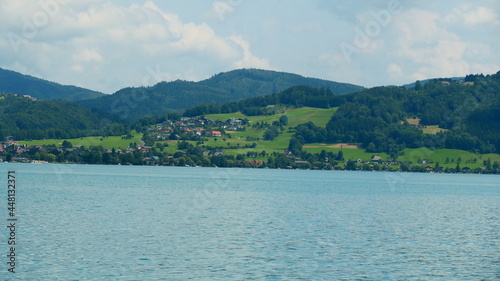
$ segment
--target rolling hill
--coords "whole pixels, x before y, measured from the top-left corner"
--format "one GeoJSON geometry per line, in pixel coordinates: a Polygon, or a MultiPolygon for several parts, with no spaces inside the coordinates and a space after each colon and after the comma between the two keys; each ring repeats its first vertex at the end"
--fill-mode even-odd
{"type": "Polygon", "coordinates": [[[125,88],[112,95],[78,102],[88,109],[95,109],[114,114],[125,121],[131,122],[149,115],[162,114],[172,111],[181,111],[197,105],[211,103],[223,103],[241,100],[247,98],[257,97],[279,92],[294,86],[303,85],[328,88],[335,94],[343,94],[361,91],[363,87],[355,85],[305,77],[299,75],[281,72],[253,69],[242,69],[218,74],[208,79],[198,82],[178,81],[168,82],[162,82],[150,87],[134,88],[125,88]]]}
{"type": "Polygon", "coordinates": [[[16,94],[27,95],[44,100],[57,100],[76,101],[97,98],[105,95],[104,94],[94,91],[74,86],[67,86],[41,79],[32,76],[20,74],[20,73],[0,68],[0,92],[4,92],[16,94]]]}
{"type": "Polygon", "coordinates": [[[385,152],[396,158],[403,149],[425,147],[459,149],[480,153],[500,152],[500,97],[499,92],[500,71],[492,75],[470,75],[466,78],[475,81],[470,83],[459,80],[447,79],[434,79],[428,81],[418,89],[392,86],[377,87],[339,96],[324,89],[305,86],[295,86],[279,93],[222,104],[208,104],[196,106],[185,110],[184,116],[189,117],[213,114],[236,113],[240,112],[248,116],[269,116],[279,113],[278,106],[284,106],[289,108],[308,107],[327,109],[338,106],[338,110],[324,126],[319,127],[314,124],[307,124],[298,129],[296,135],[302,144],[311,143],[357,143],[370,152],[385,152]],[[410,121],[418,120],[417,124],[410,121]]]}
{"type": "Polygon", "coordinates": [[[11,136],[16,140],[58,138],[74,138],[88,136],[118,135],[128,132],[126,125],[114,123],[108,116],[97,113],[91,112],[76,103],[70,101],[34,100],[11,94],[0,94],[0,141],[3,141],[7,136],[11,136]]]}

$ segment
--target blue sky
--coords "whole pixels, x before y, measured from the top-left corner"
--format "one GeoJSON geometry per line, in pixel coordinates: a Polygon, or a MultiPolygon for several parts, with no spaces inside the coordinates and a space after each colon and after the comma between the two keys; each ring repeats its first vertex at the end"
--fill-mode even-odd
{"type": "Polygon", "coordinates": [[[369,87],[380,85],[400,85],[427,78],[461,76],[471,73],[494,73],[500,70],[500,4],[497,0],[457,1],[352,0],[346,1],[320,0],[216,0],[152,1],[84,0],[0,0],[0,67],[14,70],[64,84],[76,85],[108,93],[130,86],[152,85],[160,81],[183,80],[199,81],[218,73],[240,68],[259,68],[290,72],[312,77],[357,84],[369,87]]]}

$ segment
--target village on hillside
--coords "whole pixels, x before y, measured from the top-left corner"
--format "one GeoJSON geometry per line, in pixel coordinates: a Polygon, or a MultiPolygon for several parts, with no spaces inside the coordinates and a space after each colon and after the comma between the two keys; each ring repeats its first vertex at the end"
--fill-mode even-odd
{"type": "MultiPolygon", "coordinates": [[[[132,142],[125,148],[104,147],[98,143],[86,147],[82,145],[73,145],[69,140],[60,140],[60,145],[27,145],[15,140],[10,136],[0,143],[0,161],[19,163],[50,163],[83,164],[132,165],[187,166],[265,168],[300,169],[335,170],[392,171],[432,172],[489,173],[500,173],[500,164],[496,161],[484,160],[484,167],[469,168],[466,163],[475,163],[478,159],[471,159],[462,164],[460,158],[456,164],[456,168],[445,168],[426,159],[419,159],[417,163],[407,163],[391,159],[384,159],[380,156],[375,154],[369,159],[354,158],[345,160],[341,149],[338,153],[323,151],[317,154],[309,154],[306,158],[295,155],[289,150],[285,150],[280,153],[275,152],[269,153],[264,150],[258,152],[256,142],[243,146],[230,146],[226,140],[231,140],[233,132],[243,132],[253,123],[244,118],[239,119],[230,118],[225,121],[212,120],[205,117],[183,117],[178,120],[166,120],[160,123],[145,126],[143,136],[139,142],[132,142]],[[256,149],[242,154],[226,154],[227,149],[256,149]],[[220,146],[210,146],[202,145],[209,140],[224,140],[220,146]],[[176,143],[176,148],[165,150],[170,147],[167,142],[176,143]],[[229,146],[222,146],[224,142],[229,146]]],[[[127,139],[126,135],[121,139],[127,139]]]]}

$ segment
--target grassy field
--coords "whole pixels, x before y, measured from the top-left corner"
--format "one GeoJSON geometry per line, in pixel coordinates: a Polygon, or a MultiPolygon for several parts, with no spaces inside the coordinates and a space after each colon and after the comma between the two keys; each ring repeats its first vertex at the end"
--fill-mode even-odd
{"type": "Polygon", "coordinates": [[[439,128],[439,126],[437,125],[433,126],[425,126],[422,130],[424,134],[436,134],[440,132],[449,131],[446,129],[439,128]]]}
{"type": "Polygon", "coordinates": [[[337,153],[342,150],[345,160],[355,160],[360,159],[364,161],[368,161],[372,159],[372,157],[376,155],[380,156],[384,160],[388,160],[389,155],[385,153],[369,153],[362,149],[354,149],[338,148],[334,148],[328,147],[332,144],[311,144],[311,146],[322,146],[324,147],[305,148],[302,150],[312,153],[319,153],[323,150],[330,152],[337,153]]]}
{"type": "MultiPolygon", "coordinates": [[[[285,127],[285,131],[280,134],[272,141],[266,141],[262,140],[263,136],[265,130],[254,129],[248,126],[246,131],[230,131],[231,138],[227,137],[211,138],[204,142],[204,145],[214,147],[231,147],[238,146],[242,148],[230,149],[225,149],[224,153],[230,155],[245,154],[249,151],[261,152],[263,150],[270,154],[274,152],[282,152],[288,148],[289,141],[293,134],[290,129],[302,123],[311,121],[318,126],[325,126],[330,119],[332,115],[336,112],[338,108],[323,109],[305,107],[301,108],[288,110],[285,114],[288,118],[289,124],[285,127]],[[243,147],[252,143],[256,143],[258,147],[251,149],[243,147]],[[247,137],[258,138],[258,140],[247,140],[247,137]]],[[[214,114],[206,115],[207,118],[214,120],[224,121],[230,118],[247,118],[252,124],[258,122],[266,122],[271,123],[278,120],[284,114],[280,114],[269,116],[246,116],[238,112],[239,113],[219,114],[214,114]]],[[[160,143],[167,143],[170,145],[163,151],[172,153],[177,151],[177,141],[164,141],[160,143]]],[[[195,142],[190,143],[195,144],[195,142]]]]}
{"type": "MultiPolygon", "coordinates": [[[[440,128],[439,127],[438,125],[427,125],[429,126],[425,126],[421,127],[422,132],[425,134],[436,134],[440,132],[447,131],[449,130],[440,128]]],[[[408,117],[407,122],[412,125],[419,126],[421,121],[421,119],[417,118],[409,118],[408,117]]]]}
{"type": "Polygon", "coordinates": [[[325,126],[338,108],[322,109],[305,107],[301,108],[288,110],[286,113],[269,116],[246,116],[241,113],[219,114],[213,114],[205,116],[214,120],[224,121],[230,118],[246,118],[253,123],[260,122],[266,122],[271,123],[278,120],[283,114],[288,117],[289,124],[285,127],[285,131],[277,136],[273,141],[267,141],[261,140],[265,131],[254,129],[249,126],[246,131],[229,132],[233,138],[218,138],[216,141],[213,137],[204,143],[208,146],[234,146],[239,144],[242,148],[240,149],[231,149],[225,150],[225,153],[232,155],[254,151],[260,152],[264,149],[267,153],[282,152],[288,148],[289,141],[293,134],[289,129],[306,122],[311,121],[318,126],[325,126]],[[244,146],[254,143],[258,146],[254,149],[245,149],[244,146]],[[256,140],[247,141],[247,137],[260,138],[256,140]]]}
{"type": "MultiPolygon", "coordinates": [[[[128,147],[130,143],[137,142],[135,143],[140,144],[140,139],[142,138],[142,134],[135,133],[133,139],[124,139],[120,136],[112,136],[103,138],[101,137],[87,137],[72,139],[66,139],[74,145],[82,145],[86,147],[102,145],[105,148],[109,148],[124,149],[128,147]]],[[[60,147],[65,139],[47,139],[45,140],[20,141],[21,144],[25,144],[29,146],[36,145],[54,145],[60,147]]]]}
{"type": "Polygon", "coordinates": [[[312,108],[305,107],[303,108],[295,109],[291,111],[286,113],[286,114],[289,119],[289,125],[294,127],[302,123],[305,123],[309,121],[313,122],[316,126],[325,127],[328,122],[338,109],[338,107],[328,109],[324,109],[312,108]]]}
{"type": "MultiPolygon", "coordinates": [[[[225,148],[230,147],[242,147],[240,148],[224,149],[224,154],[232,155],[245,154],[249,151],[261,152],[263,150],[270,154],[274,152],[282,152],[288,148],[289,141],[293,134],[294,133],[285,132],[276,137],[273,141],[256,140],[252,141],[247,141],[246,138],[248,136],[262,138],[263,132],[262,130],[251,129],[243,132],[230,132],[232,138],[225,137],[215,138],[209,138],[204,142],[204,146],[219,147],[225,148]],[[255,142],[258,146],[255,148],[243,148],[247,145],[250,145],[255,142]]],[[[178,151],[177,146],[178,141],[174,140],[175,141],[163,141],[159,143],[166,143],[170,146],[164,149],[164,152],[174,153],[178,151]]],[[[187,141],[195,146],[196,141],[187,141]]]]}
{"type": "Polygon", "coordinates": [[[405,149],[403,155],[397,159],[401,161],[410,161],[414,164],[422,160],[427,160],[432,165],[438,162],[443,167],[455,168],[459,158],[461,159],[460,166],[473,168],[484,167],[483,161],[490,159],[492,164],[496,161],[500,161],[500,154],[475,154],[471,152],[453,149],[441,149],[431,150],[427,148],[419,148],[417,149],[405,149]],[[447,157],[450,163],[446,164],[446,162],[447,157]],[[473,159],[476,159],[475,164],[473,159]]]}
{"type": "Polygon", "coordinates": [[[416,126],[420,125],[420,123],[421,119],[419,118],[409,118],[408,117],[407,122],[412,125],[418,125],[416,126]]]}
{"type": "Polygon", "coordinates": [[[305,107],[301,108],[288,110],[286,113],[269,116],[247,116],[239,112],[238,113],[220,114],[214,114],[206,115],[207,118],[214,120],[224,121],[230,118],[246,118],[252,122],[266,122],[271,123],[274,121],[278,121],[282,114],[288,117],[290,127],[294,127],[302,123],[305,123],[311,120],[315,125],[324,127],[328,122],[333,114],[339,109],[337,108],[324,109],[305,107]]]}

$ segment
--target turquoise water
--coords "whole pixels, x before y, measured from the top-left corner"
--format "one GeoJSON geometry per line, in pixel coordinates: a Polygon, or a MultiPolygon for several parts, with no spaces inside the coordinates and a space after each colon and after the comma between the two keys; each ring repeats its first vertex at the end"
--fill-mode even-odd
{"type": "MultiPolygon", "coordinates": [[[[6,206],[7,170],[15,170],[17,178],[17,207],[18,217],[16,274],[7,273],[7,231],[4,227],[0,232],[0,251],[2,258],[0,280],[354,280],[500,280],[500,176],[429,174],[236,169],[28,164],[1,164],[4,190],[0,196],[1,206],[6,206]]],[[[7,207],[0,209],[0,218],[6,225],[7,207]]]]}

